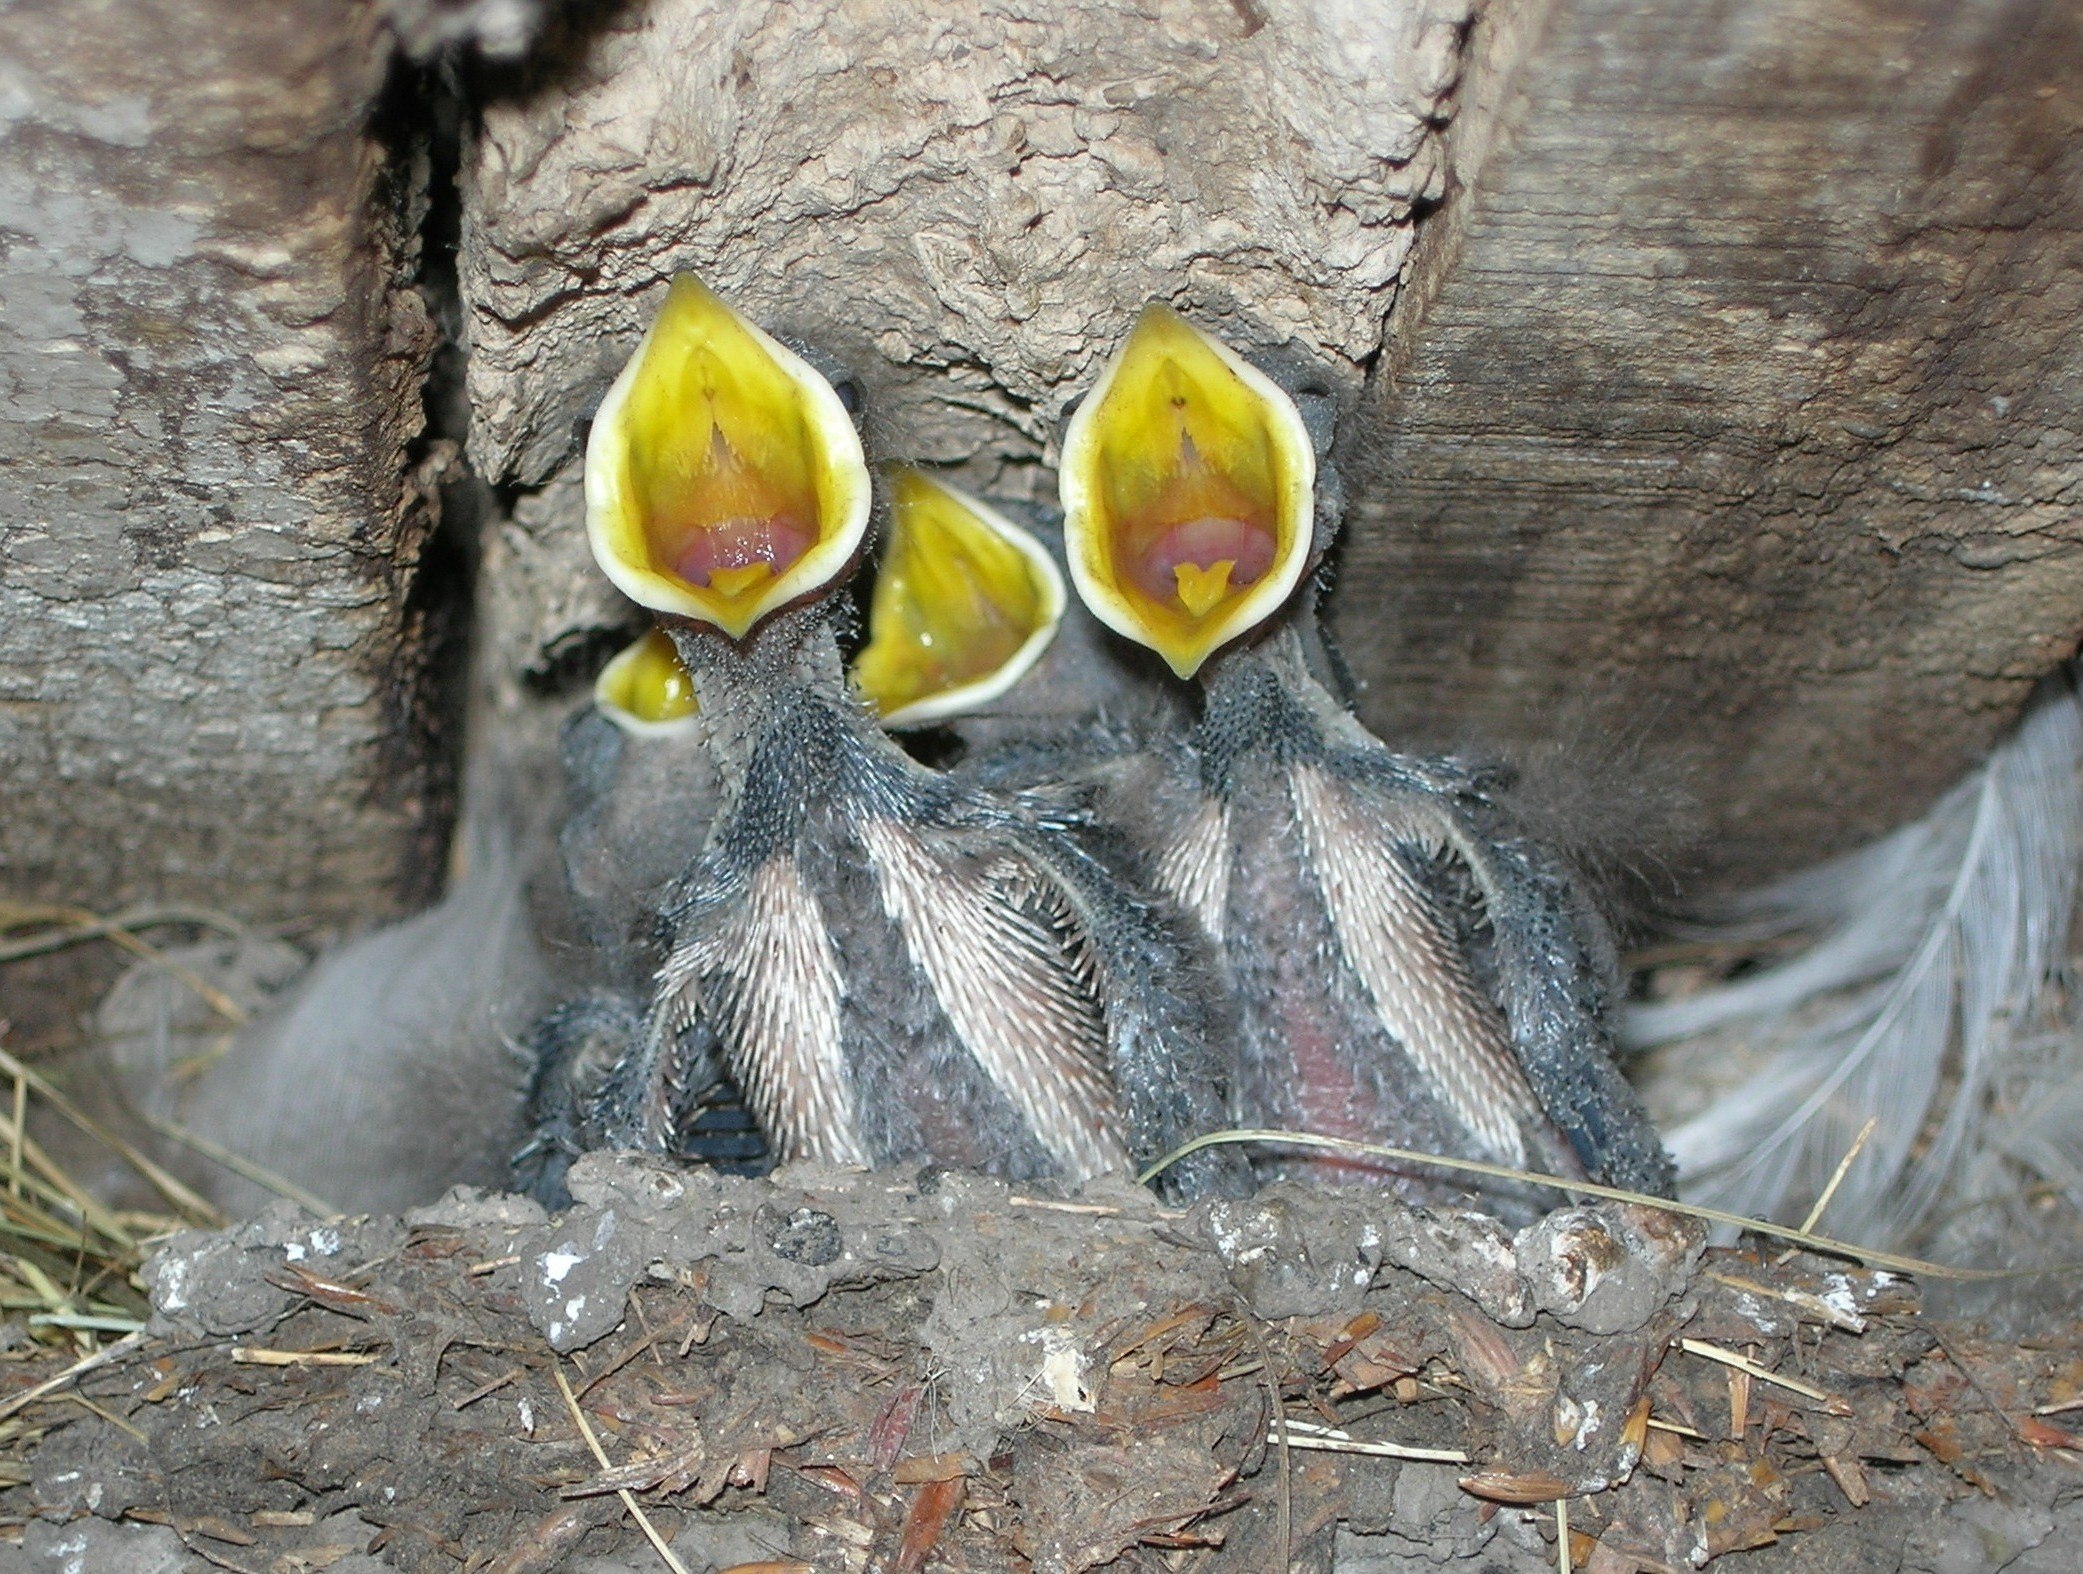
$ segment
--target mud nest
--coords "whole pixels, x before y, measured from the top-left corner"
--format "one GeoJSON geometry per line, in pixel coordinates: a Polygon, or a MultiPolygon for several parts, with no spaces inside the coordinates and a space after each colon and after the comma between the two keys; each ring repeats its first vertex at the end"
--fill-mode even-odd
{"type": "Polygon", "coordinates": [[[1514,1235],[1486,1217],[1277,1185],[1254,1199],[1174,1212],[1127,1186],[1035,1199],[967,1174],[866,1175],[798,1167],[751,1181],[596,1154],[573,1171],[576,1207],[552,1219],[522,1199],[463,1192],[407,1217],[321,1222],[285,1204],[233,1230],[179,1235],[147,1264],[153,1322],[69,1375],[56,1351],[13,1367],[17,1465],[5,1506],[23,1532],[0,1568],[361,1574],[379,1567],[472,1574],[670,1569],[655,1534],[687,1570],[1191,1570],[1687,1569],[1737,1554],[1735,1569],[2067,1569],[2083,1525],[2083,1444],[2065,1428],[2083,1412],[2083,1329],[2001,1346],[1922,1315],[1909,1280],[1804,1255],[1708,1250],[1691,1224],[1619,1204],[1563,1210],[1514,1235]]]}

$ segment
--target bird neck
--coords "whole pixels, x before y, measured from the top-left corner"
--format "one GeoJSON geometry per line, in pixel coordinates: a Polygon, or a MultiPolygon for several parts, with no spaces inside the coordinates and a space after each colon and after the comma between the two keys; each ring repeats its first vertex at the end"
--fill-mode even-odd
{"type": "Polygon", "coordinates": [[[668,628],[693,684],[698,708],[717,766],[727,781],[740,779],[767,739],[780,730],[801,725],[811,714],[839,720],[837,713],[860,709],[850,697],[829,611],[814,603],[777,614],[739,642],[706,624],[674,619],[668,628]]]}
{"type": "Polygon", "coordinates": [[[1213,659],[1203,671],[1203,709],[1195,740],[1206,790],[1222,795],[1232,790],[1234,773],[1248,756],[1284,760],[1320,747],[1320,733],[1310,701],[1322,692],[1309,672],[1304,643],[1291,623],[1284,622],[1253,643],[1229,647],[1213,659]]]}

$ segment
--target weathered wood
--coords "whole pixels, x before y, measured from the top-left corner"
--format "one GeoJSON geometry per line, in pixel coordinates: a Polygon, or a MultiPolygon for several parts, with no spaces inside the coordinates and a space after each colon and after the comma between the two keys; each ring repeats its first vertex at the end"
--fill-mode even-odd
{"type": "Polygon", "coordinates": [[[466,172],[462,283],[468,311],[473,458],[490,479],[540,486],[572,457],[581,425],[635,342],[674,271],[694,269],[754,317],[844,357],[870,381],[882,442],[919,461],[1032,462],[1133,313],[1152,296],[1178,300],[1247,345],[1307,344],[1350,382],[1373,353],[1412,238],[1412,209],[1443,190],[1436,121],[1456,78],[1468,0],[1394,0],[1366,7],[1315,7],[1302,0],[1083,0],[1023,7],[969,1],[924,9],[898,1],[648,0],[623,8],[591,35],[568,34],[486,111],[466,172]]]}
{"type": "Polygon", "coordinates": [[[677,270],[696,270],[758,320],[842,358],[868,385],[874,444],[887,456],[966,465],[971,482],[1018,496],[1054,491],[1043,469],[1067,400],[1080,391],[1147,298],[1175,298],[1247,346],[1309,348],[1335,381],[1356,392],[1409,256],[1416,209],[1444,190],[1438,131],[1456,76],[1468,0],[1403,0],[1358,11],[1232,0],[1122,6],[1110,0],[1021,8],[972,3],[926,10],[884,0],[828,0],[816,5],[651,0],[624,8],[604,30],[566,33],[488,102],[465,171],[461,279],[470,352],[471,457],[489,480],[525,491],[486,559],[487,601],[504,670],[545,666],[577,637],[630,620],[630,609],[600,579],[583,544],[576,458],[587,418],[677,270]]]}
{"type": "Polygon", "coordinates": [[[374,1],[32,0],[0,11],[0,375],[9,407],[0,435],[0,745],[7,799],[0,811],[0,883],[8,894],[112,905],[141,894],[209,901],[253,917],[379,911],[437,872],[425,853],[430,749],[410,718],[424,694],[424,610],[412,593],[427,517],[409,472],[431,335],[411,274],[401,175],[368,127],[392,48],[374,1]]]}
{"type": "Polygon", "coordinates": [[[1556,0],[1491,8],[1450,150],[1467,187],[1428,230],[1372,400],[1377,441],[1345,565],[1338,623],[1355,663],[1372,681],[1369,714],[1389,735],[1541,740],[1593,717],[1635,735],[1648,765],[1689,764],[1707,816],[1706,871],[1745,879],[1800,863],[1919,812],[2012,718],[2032,681],[2074,649],[2083,612],[2083,17],[2059,0],[1923,0],[1874,6],[1842,0],[1556,0]]]}
{"type": "Polygon", "coordinates": [[[1707,830],[1698,862],[1710,880],[1748,879],[1807,860],[1915,812],[1973,759],[2083,629],[2074,509],[2083,420],[2076,336],[2082,141],[2072,136],[2083,56],[2059,7],[1899,5],[1877,15],[1845,0],[1494,3],[1473,28],[1477,70],[1456,95],[1456,13],[1395,9],[1371,36],[1343,13],[1200,4],[1137,20],[1072,6],[1047,30],[967,11],[925,25],[876,3],[729,11],[651,0],[492,107],[468,175],[464,273],[477,413],[472,452],[491,478],[537,488],[509,542],[536,651],[615,616],[612,598],[585,591],[571,463],[587,413],[672,270],[699,268],[760,316],[838,351],[867,373],[888,451],[966,465],[1009,490],[1041,489],[1056,414],[1146,295],[1172,297],[1249,346],[1310,345],[1347,380],[1375,348],[1402,269],[1416,289],[1397,311],[1346,456],[1357,504],[1335,610],[1378,728],[1401,740],[1522,745],[1573,734],[1637,734],[1648,767],[1689,769],[1707,830]]]}
{"type": "MultiPolygon", "coordinates": [[[[2050,2],[1496,0],[1468,34],[1484,65],[1459,91],[1467,0],[1321,8],[1292,0],[1073,1],[1034,21],[999,6],[639,2],[570,11],[564,36],[508,76],[481,71],[482,127],[466,157],[461,272],[478,468],[523,494],[489,557],[496,640],[517,669],[616,615],[578,549],[572,463],[587,413],[673,270],[698,268],[759,317],[836,350],[866,373],[887,452],[955,463],[1005,492],[1040,492],[1058,415],[1146,296],[1173,298],[1250,349],[1305,348],[1348,388],[1380,357],[1349,464],[1362,483],[1338,608],[1376,723],[1392,737],[1527,741],[1624,721],[1654,761],[1696,761],[1716,878],[1786,867],[1913,812],[1973,757],[2083,628],[2078,552],[2083,52],[2072,11],[2050,2]]],[[[202,897],[250,914],[367,912],[433,872],[426,605],[412,596],[427,521],[410,473],[429,340],[396,193],[412,184],[367,125],[389,51],[384,6],[36,2],[0,15],[0,203],[6,204],[0,363],[12,406],[0,447],[0,860],[8,893],[118,901],[135,894],[202,897]]],[[[406,6],[405,37],[452,37],[460,10],[406,6]]],[[[531,7],[496,9],[520,49],[531,7]]]]}

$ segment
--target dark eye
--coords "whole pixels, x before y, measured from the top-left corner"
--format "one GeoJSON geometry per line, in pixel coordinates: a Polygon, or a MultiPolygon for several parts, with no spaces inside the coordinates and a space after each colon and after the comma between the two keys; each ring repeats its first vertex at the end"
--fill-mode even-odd
{"type": "Polygon", "coordinates": [[[856,416],[860,413],[863,402],[863,392],[858,380],[850,376],[842,376],[833,383],[834,391],[843,407],[850,416],[856,416]]]}

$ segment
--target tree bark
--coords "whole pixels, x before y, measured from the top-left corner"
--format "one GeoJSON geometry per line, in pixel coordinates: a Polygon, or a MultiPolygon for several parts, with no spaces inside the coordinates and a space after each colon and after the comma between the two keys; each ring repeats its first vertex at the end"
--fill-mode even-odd
{"type": "Polygon", "coordinates": [[[1875,8],[1826,0],[1556,0],[1491,7],[1451,150],[1465,188],[1429,229],[1368,409],[1376,443],[1346,555],[1336,623],[1370,690],[1368,714],[1389,736],[1471,736],[1531,744],[1592,721],[1630,741],[1650,771],[1687,770],[1705,811],[1702,873],[1729,882],[1798,866],[1913,816],[1971,765],[2083,631],[2083,339],[2083,22],[2073,6],[2029,0],[1919,0],[1875,8]]]}
{"type": "MultiPolygon", "coordinates": [[[[834,352],[864,374],[882,452],[958,466],[989,491],[1044,496],[1060,415],[1147,297],[1171,299],[1248,350],[1309,358],[1357,402],[1342,454],[1355,502],[1334,610],[1376,726],[1393,740],[1528,744],[1586,732],[1637,738],[1645,766],[1689,765],[1705,812],[1708,880],[1743,881],[1811,859],[1917,811],[1980,752],[2083,629],[2075,507],[2083,457],[2083,379],[2073,326],[2083,305],[2083,51],[2072,11],[2041,0],[1715,0],[1494,0],[1471,25],[1467,0],[1067,0],[1041,16],[982,0],[926,12],[888,0],[644,0],[572,13],[525,65],[477,68],[478,115],[463,158],[460,279],[475,466],[516,501],[488,549],[488,628],[509,677],[629,618],[584,553],[575,464],[588,414],[674,271],[696,269],[763,321],[834,352]]],[[[493,19],[523,47],[530,7],[27,2],[0,13],[0,202],[7,206],[0,358],[14,417],[0,445],[0,741],[12,790],[0,837],[9,893],[115,903],[146,894],[207,899],[252,916],[371,913],[431,884],[442,814],[439,660],[420,407],[432,336],[417,292],[415,128],[371,134],[394,30],[435,43],[493,19]]]]}
{"type": "Polygon", "coordinates": [[[465,186],[474,458],[492,479],[530,489],[508,543],[536,652],[628,613],[585,578],[574,461],[587,414],[674,270],[697,269],[763,320],[834,350],[867,375],[885,452],[963,465],[982,484],[1045,496],[1057,418],[1146,297],[1170,298],[1249,349],[1310,352],[1346,388],[1373,368],[1342,453],[1355,502],[1333,610],[1377,729],[1396,741],[1524,747],[1594,735],[1633,769],[1682,778],[1703,809],[1697,874],[1728,884],[1807,862],[1915,813],[1972,762],[2083,629],[2075,508],[2083,419],[2077,346],[2083,52],[2067,10],[2004,0],[1867,9],[1832,0],[1624,5],[1612,0],[1499,0],[1473,26],[1474,74],[1462,85],[1460,13],[1432,8],[1069,7],[1047,28],[980,8],[935,18],[857,0],[811,9],[653,0],[489,108],[465,186]]]}
{"type": "Polygon", "coordinates": [[[392,48],[376,4],[305,0],[257,7],[226,0],[29,0],[0,11],[0,372],[10,411],[0,435],[0,755],[8,764],[0,853],[8,894],[111,906],[142,896],[213,902],[248,917],[363,915],[428,887],[432,742],[410,720],[429,688],[414,575],[430,518],[409,473],[432,334],[411,279],[414,241],[398,196],[411,183],[369,128],[392,48]]]}

